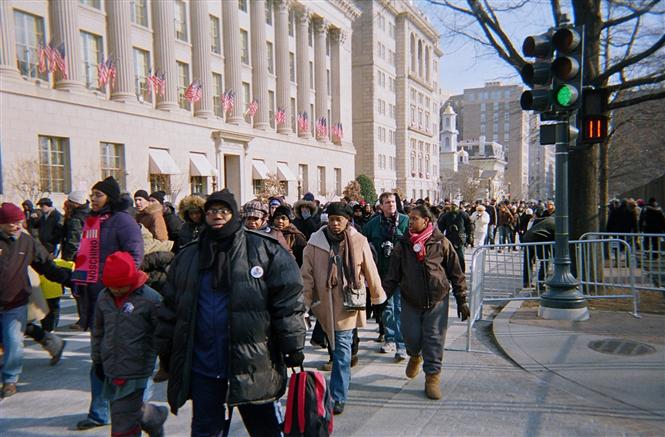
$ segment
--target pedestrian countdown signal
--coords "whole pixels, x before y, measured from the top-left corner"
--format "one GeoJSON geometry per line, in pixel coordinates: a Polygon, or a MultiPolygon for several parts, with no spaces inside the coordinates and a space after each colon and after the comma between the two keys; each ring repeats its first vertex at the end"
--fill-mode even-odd
{"type": "Polygon", "coordinates": [[[585,144],[603,143],[607,137],[608,131],[608,118],[601,115],[586,115],[581,117],[582,125],[580,143],[585,144]]]}

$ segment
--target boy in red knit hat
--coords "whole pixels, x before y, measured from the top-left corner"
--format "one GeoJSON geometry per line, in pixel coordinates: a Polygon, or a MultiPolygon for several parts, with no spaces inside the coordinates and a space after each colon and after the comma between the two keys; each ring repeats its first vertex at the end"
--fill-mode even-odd
{"type": "Polygon", "coordinates": [[[147,275],[136,268],[134,260],[130,253],[118,251],[113,253],[107,258],[102,278],[103,283],[106,287],[101,293],[97,301],[92,332],[92,360],[96,374],[104,383],[102,397],[111,401],[111,436],[140,436],[142,429],[152,437],[163,436],[163,425],[168,415],[167,408],[143,402],[143,395],[155,365],[156,353],[153,343],[153,333],[155,329],[157,312],[162,298],[156,291],[146,285],[147,275]]]}

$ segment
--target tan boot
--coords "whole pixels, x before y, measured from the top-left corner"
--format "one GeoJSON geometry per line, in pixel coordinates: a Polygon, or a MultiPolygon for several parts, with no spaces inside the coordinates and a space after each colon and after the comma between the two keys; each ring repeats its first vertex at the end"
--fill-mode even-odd
{"type": "Polygon", "coordinates": [[[415,378],[418,374],[420,370],[420,367],[423,361],[422,357],[418,355],[419,356],[410,356],[405,372],[406,376],[411,379],[415,378]]]}
{"type": "Polygon", "coordinates": [[[442,395],[440,385],[440,373],[434,373],[432,374],[426,374],[425,392],[428,398],[436,400],[441,399],[442,395]]]}

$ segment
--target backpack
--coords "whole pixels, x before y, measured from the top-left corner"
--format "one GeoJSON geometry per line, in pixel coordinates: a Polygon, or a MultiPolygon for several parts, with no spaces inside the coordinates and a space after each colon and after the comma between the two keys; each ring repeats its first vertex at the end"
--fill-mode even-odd
{"type": "Polygon", "coordinates": [[[284,425],[284,436],[289,437],[324,437],[332,435],[333,429],[333,401],[326,381],[322,374],[316,371],[305,371],[301,366],[301,372],[294,372],[291,376],[289,382],[287,404],[284,425]]]}

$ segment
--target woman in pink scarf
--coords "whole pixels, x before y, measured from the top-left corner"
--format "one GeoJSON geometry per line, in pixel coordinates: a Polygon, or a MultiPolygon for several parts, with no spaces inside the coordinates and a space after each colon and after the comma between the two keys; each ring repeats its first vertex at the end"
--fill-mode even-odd
{"type": "Polygon", "coordinates": [[[451,287],[457,303],[457,314],[463,320],[468,319],[470,311],[466,301],[467,288],[464,274],[453,246],[436,227],[432,225],[433,218],[428,208],[423,205],[418,205],[409,212],[409,232],[396,244],[391,257],[387,276],[383,285],[385,290],[389,295],[399,287],[401,291],[402,299],[401,326],[409,360],[406,370],[406,377],[413,378],[419,373],[421,364],[426,375],[425,392],[430,399],[441,399],[440,378],[448,320],[449,300],[449,292],[451,287]]]}

